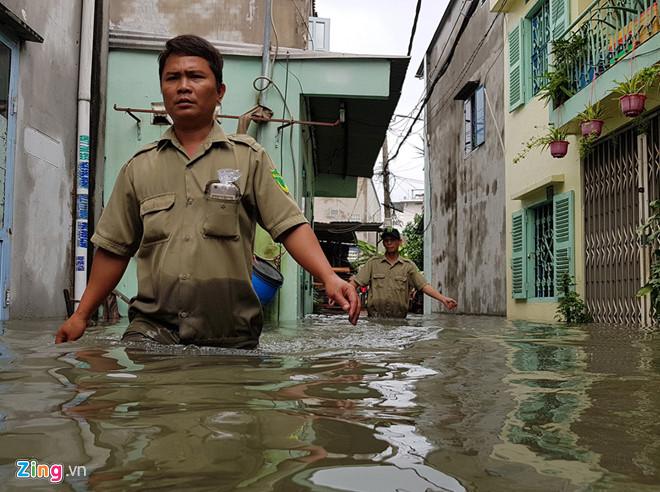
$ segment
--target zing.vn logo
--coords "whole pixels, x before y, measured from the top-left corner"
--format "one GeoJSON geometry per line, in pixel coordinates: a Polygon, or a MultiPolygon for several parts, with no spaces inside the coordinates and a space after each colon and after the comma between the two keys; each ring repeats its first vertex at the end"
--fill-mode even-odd
{"type": "MultiPolygon", "coordinates": [[[[36,460],[32,460],[18,459],[16,462],[17,471],[15,476],[20,479],[47,479],[52,483],[60,483],[64,480],[63,465],[59,464],[54,464],[50,465],[37,463],[36,460]]],[[[85,467],[80,464],[75,466],[68,466],[69,472],[67,476],[86,477],[87,472],[85,467]]]]}

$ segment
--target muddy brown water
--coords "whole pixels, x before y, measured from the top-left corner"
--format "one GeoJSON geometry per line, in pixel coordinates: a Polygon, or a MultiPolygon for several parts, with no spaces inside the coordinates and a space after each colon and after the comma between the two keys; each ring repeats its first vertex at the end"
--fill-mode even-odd
{"type": "Polygon", "coordinates": [[[237,351],[177,347],[127,346],[118,342],[125,325],[93,328],[79,341],[56,346],[51,340],[58,321],[8,322],[0,327],[0,490],[131,490],[360,491],[453,491],[660,490],[660,337],[657,332],[632,328],[599,326],[569,327],[507,321],[501,318],[448,316],[413,317],[403,322],[362,321],[354,328],[343,318],[315,316],[296,324],[266,327],[258,351],[237,351]],[[63,465],[63,482],[57,486],[45,478],[18,478],[17,459],[40,465],[63,465]]]}

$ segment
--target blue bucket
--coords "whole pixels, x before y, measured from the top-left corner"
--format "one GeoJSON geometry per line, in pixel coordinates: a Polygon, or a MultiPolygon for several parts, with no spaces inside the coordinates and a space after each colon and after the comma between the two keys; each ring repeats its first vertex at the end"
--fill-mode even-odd
{"type": "Polygon", "coordinates": [[[252,280],[253,287],[262,305],[266,305],[271,302],[283,282],[283,277],[277,269],[269,263],[261,258],[256,257],[253,263],[252,280]]]}

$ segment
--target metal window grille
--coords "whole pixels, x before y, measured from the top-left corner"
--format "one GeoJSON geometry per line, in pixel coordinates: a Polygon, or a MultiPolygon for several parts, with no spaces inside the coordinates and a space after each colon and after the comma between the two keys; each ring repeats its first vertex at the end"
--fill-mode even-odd
{"type": "Polygon", "coordinates": [[[540,298],[554,297],[554,270],[553,259],[554,255],[553,219],[553,204],[550,202],[533,209],[534,221],[534,275],[535,297],[540,298]]]}
{"type": "Polygon", "coordinates": [[[549,1],[545,1],[541,5],[538,11],[530,18],[531,30],[531,64],[532,86],[532,95],[536,95],[545,84],[546,80],[545,74],[548,70],[548,46],[551,39],[551,34],[550,11],[549,1]]]}

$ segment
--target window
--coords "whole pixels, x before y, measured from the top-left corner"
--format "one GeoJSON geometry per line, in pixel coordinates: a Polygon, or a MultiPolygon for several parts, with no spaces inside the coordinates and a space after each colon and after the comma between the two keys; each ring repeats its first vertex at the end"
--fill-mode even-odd
{"type": "Polygon", "coordinates": [[[546,0],[541,3],[540,7],[529,19],[529,24],[531,37],[530,62],[531,72],[532,96],[536,95],[546,83],[546,79],[545,75],[548,70],[548,47],[551,35],[550,22],[550,7],[549,0],[546,0]]]}
{"type": "Polygon", "coordinates": [[[554,196],[550,201],[528,208],[519,210],[512,215],[512,254],[511,258],[512,278],[512,294],[514,299],[541,298],[555,298],[564,272],[574,276],[574,202],[573,191],[554,196]]]}
{"type": "Polygon", "coordinates": [[[569,25],[569,0],[538,0],[534,6],[529,10],[529,14],[513,27],[507,36],[508,56],[509,100],[509,112],[513,111],[535,96],[543,86],[545,82],[544,74],[549,70],[549,54],[551,42],[561,36],[569,25]]]}
{"type": "Polygon", "coordinates": [[[309,17],[309,33],[310,37],[308,40],[308,49],[319,51],[329,51],[329,40],[330,18],[309,17]]]}
{"type": "Polygon", "coordinates": [[[485,142],[485,88],[480,85],[472,94],[464,100],[464,132],[465,136],[464,141],[464,146],[465,156],[485,142]]]}

